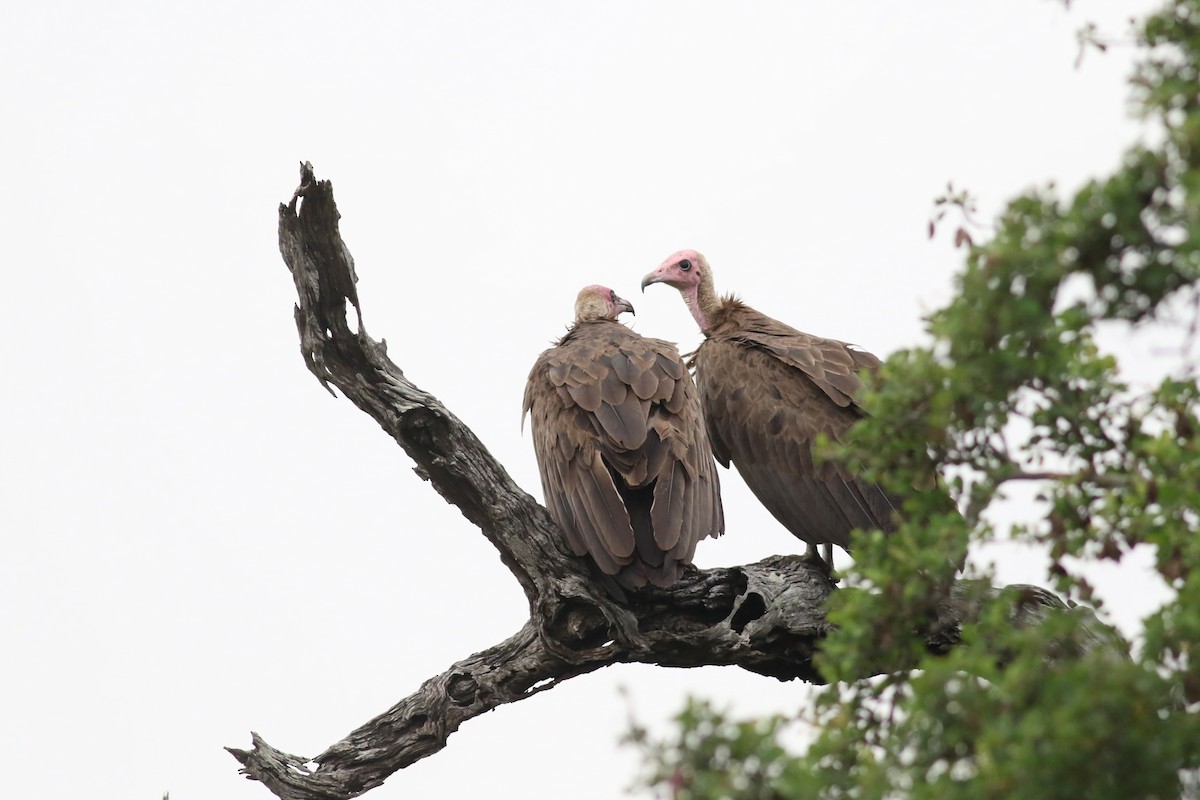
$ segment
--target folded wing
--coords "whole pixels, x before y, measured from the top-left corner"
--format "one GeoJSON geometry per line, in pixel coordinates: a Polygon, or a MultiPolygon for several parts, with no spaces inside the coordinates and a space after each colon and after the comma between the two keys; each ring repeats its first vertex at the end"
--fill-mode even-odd
{"type": "Polygon", "coordinates": [[[682,565],[690,563],[699,539],[722,534],[724,527],[717,474],[702,420],[697,390],[675,347],[668,342],[641,337],[615,320],[595,320],[576,324],[561,341],[539,357],[527,381],[523,412],[531,414],[533,438],[547,507],[576,555],[589,555],[601,571],[628,589],[650,584],[667,587],[678,579],[682,565]]]}
{"type": "Polygon", "coordinates": [[[853,399],[861,386],[858,372],[877,368],[879,360],[842,342],[804,334],[733,299],[726,300],[694,361],[708,431],[716,458],[725,466],[733,463],[758,499],[792,533],[811,545],[834,544],[849,549],[851,529],[895,529],[897,502],[876,485],[857,476],[847,465],[813,461],[813,444],[821,434],[836,441],[864,414],[853,399]]]}

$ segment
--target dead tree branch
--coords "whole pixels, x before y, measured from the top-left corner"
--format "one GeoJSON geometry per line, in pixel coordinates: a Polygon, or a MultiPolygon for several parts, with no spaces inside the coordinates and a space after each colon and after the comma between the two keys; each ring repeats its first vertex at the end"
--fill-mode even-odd
{"type": "MultiPolygon", "coordinates": [[[[294,278],[298,299],[295,316],[305,363],[328,390],[332,384],[379,423],[416,463],[416,471],[484,533],[521,585],[530,604],[530,619],[517,633],[500,644],[466,658],[424,683],[419,690],[312,759],[283,753],[254,733],[252,750],[230,749],[247,777],[260,781],[283,800],[349,799],[380,785],[394,772],[440,750],[463,721],[553,687],[559,682],[614,663],[639,662],[670,666],[732,665],[782,680],[823,681],[811,660],[827,629],[825,601],[834,588],[825,575],[795,557],[777,556],[751,565],[702,571],[692,569],[670,590],[648,589],[633,593],[626,604],[615,603],[591,579],[585,562],[571,554],[545,509],[517,485],[468,428],[430,394],[413,385],[387,356],[386,343],[369,338],[361,317],[353,260],[338,231],[339,217],[329,181],[316,181],[310,163],[301,166],[301,186],[279,210],[280,251],[294,278]],[[355,326],[347,316],[353,305],[355,326]]],[[[938,651],[956,643],[959,625],[996,591],[960,586],[926,644],[938,651]]],[[[1014,624],[1031,624],[1062,604],[1051,592],[1023,586],[1014,624]]]]}

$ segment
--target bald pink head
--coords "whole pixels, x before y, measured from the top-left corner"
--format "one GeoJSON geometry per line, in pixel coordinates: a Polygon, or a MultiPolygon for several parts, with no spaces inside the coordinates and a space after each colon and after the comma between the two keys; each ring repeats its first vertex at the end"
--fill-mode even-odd
{"type": "Polygon", "coordinates": [[[635,313],[631,303],[617,295],[612,289],[599,285],[590,285],[580,290],[575,303],[575,318],[577,322],[602,319],[616,320],[621,312],[635,313]]]}
{"type": "Polygon", "coordinates": [[[644,277],[641,284],[644,293],[646,286],[656,283],[664,283],[677,289],[702,331],[707,333],[710,329],[710,321],[722,304],[715,294],[710,266],[703,255],[693,249],[684,249],[671,255],[653,271],[644,277]]]}
{"type": "Polygon", "coordinates": [[[644,292],[645,287],[654,283],[665,283],[685,293],[690,289],[694,292],[709,272],[709,265],[703,255],[693,249],[684,249],[671,255],[654,270],[643,278],[641,286],[644,292]]]}

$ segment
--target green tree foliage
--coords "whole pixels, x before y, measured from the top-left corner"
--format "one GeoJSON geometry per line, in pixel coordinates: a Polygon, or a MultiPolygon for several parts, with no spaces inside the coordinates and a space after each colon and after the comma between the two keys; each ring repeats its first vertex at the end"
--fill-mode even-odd
{"type": "Polygon", "coordinates": [[[738,722],[700,702],[680,714],[675,738],[654,742],[641,730],[630,734],[647,756],[643,783],[672,798],[1200,798],[1200,424],[1195,365],[1186,361],[1151,391],[1138,393],[1122,383],[1115,360],[1095,344],[1097,332],[1184,319],[1183,347],[1196,343],[1200,307],[1200,0],[1175,0],[1139,25],[1136,36],[1143,55],[1131,83],[1148,142],[1129,149],[1116,173],[1063,198],[1052,186],[1035,189],[1009,203],[988,242],[970,243],[954,301],[929,318],[932,345],[891,356],[866,402],[875,416],[855,429],[850,451],[895,491],[907,494],[908,523],[894,536],[862,534],[856,540],[856,563],[834,600],[830,618],[840,627],[827,641],[819,666],[831,682],[806,718],[817,738],[802,752],[784,747],[784,718],[738,722]],[[1006,483],[1037,480],[1045,513],[1011,535],[1048,548],[1054,589],[1083,603],[1097,603],[1079,569],[1098,560],[1118,561],[1137,545],[1153,545],[1158,569],[1175,598],[1146,621],[1142,640],[1111,647],[1085,647],[1091,615],[1079,607],[1034,628],[1014,627],[1010,602],[993,602],[961,632],[963,644],[942,655],[927,652],[920,636],[938,603],[945,601],[965,548],[996,536],[985,517],[1006,483]],[[941,491],[915,492],[935,469],[944,479],[941,491]],[[945,489],[961,510],[948,508],[945,489]]]}

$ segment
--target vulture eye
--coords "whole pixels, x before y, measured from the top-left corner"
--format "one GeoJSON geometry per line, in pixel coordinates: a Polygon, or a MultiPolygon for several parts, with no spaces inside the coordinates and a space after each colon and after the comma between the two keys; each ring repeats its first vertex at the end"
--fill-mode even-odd
{"type": "Polygon", "coordinates": [[[682,259],[678,264],[679,269],[684,272],[686,272],[690,270],[692,266],[692,262],[687,259],[682,259]]]}

